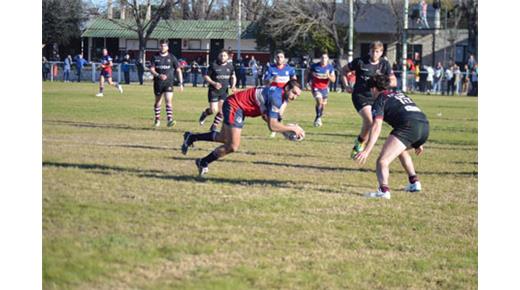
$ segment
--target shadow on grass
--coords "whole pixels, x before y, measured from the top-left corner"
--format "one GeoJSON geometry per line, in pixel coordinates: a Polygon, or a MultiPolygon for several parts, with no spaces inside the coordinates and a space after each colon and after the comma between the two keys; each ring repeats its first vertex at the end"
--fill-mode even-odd
{"type": "Polygon", "coordinates": [[[125,130],[148,131],[155,131],[166,130],[170,132],[175,132],[179,133],[184,131],[174,128],[167,128],[165,127],[157,129],[151,126],[149,127],[133,127],[128,125],[120,124],[108,124],[88,122],[81,122],[61,120],[44,120],[44,123],[58,124],[84,128],[93,128],[112,129],[125,130]]]}
{"type": "MultiPolygon", "coordinates": [[[[195,182],[202,183],[213,182],[223,184],[246,186],[254,186],[263,187],[270,186],[280,188],[292,189],[306,191],[310,190],[334,194],[350,194],[360,196],[362,194],[327,188],[319,188],[313,187],[313,183],[305,181],[289,181],[273,179],[249,179],[227,178],[213,177],[201,178],[195,175],[172,175],[165,171],[157,170],[144,170],[140,169],[96,164],[82,164],[58,162],[50,162],[46,161],[42,163],[43,167],[53,167],[79,169],[91,171],[92,173],[104,175],[111,175],[111,171],[115,171],[119,173],[130,173],[142,178],[149,178],[165,180],[170,180],[186,182],[195,182]]],[[[348,184],[344,184],[340,187],[345,188],[353,187],[363,188],[365,187],[353,186],[348,184]]]]}

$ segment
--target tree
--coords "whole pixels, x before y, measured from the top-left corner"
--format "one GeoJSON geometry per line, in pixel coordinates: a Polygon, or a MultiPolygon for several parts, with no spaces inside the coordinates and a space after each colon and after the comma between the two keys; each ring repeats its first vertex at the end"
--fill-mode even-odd
{"type": "Polygon", "coordinates": [[[136,0],[125,0],[126,8],[130,10],[129,12],[132,17],[132,19],[128,21],[124,21],[115,19],[109,19],[114,23],[123,28],[136,32],[139,42],[139,59],[144,60],[144,54],[146,43],[161,19],[168,19],[171,13],[173,6],[179,3],[179,1],[169,0],[160,0],[155,6],[153,10],[151,0],[142,1],[136,0]]]}
{"type": "MultiPolygon", "coordinates": [[[[278,41],[282,45],[289,48],[300,46],[303,40],[314,40],[314,46],[323,47],[323,39],[330,39],[339,58],[344,58],[345,54],[345,49],[348,39],[347,22],[338,19],[348,14],[347,5],[328,0],[304,0],[302,1],[290,0],[285,1],[277,1],[268,9],[265,12],[259,20],[260,30],[258,37],[259,42],[263,44],[269,43],[271,45],[279,46],[278,41]],[[322,41],[317,41],[319,37],[322,41]]],[[[370,4],[360,4],[357,0],[354,9],[354,18],[360,17],[362,13],[359,5],[372,5],[370,4]]]]}
{"type": "Polygon", "coordinates": [[[52,48],[58,45],[67,45],[81,34],[80,29],[81,24],[86,18],[81,0],[42,0],[42,41],[47,47],[52,48]]]}

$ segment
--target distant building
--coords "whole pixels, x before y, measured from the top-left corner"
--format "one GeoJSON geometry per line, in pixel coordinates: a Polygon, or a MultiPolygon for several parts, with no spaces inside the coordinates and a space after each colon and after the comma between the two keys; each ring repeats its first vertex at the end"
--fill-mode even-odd
{"type": "MultiPolygon", "coordinates": [[[[170,51],[179,58],[185,58],[188,62],[195,60],[212,61],[216,59],[219,51],[224,48],[233,50],[236,59],[237,41],[237,30],[236,21],[222,20],[161,20],[153,32],[151,37],[146,44],[146,60],[159,51],[159,39],[168,39],[170,44],[170,51]]],[[[112,55],[123,55],[128,52],[134,58],[138,56],[139,50],[139,42],[136,32],[126,28],[122,25],[117,24],[118,20],[127,25],[131,20],[96,18],[89,22],[81,36],[85,40],[83,49],[85,57],[89,60],[95,60],[101,55],[101,51],[105,46],[112,55]]],[[[251,21],[242,21],[243,32],[241,38],[241,58],[255,56],[256,60],[265,61],[269,60],[269,50],[258,50],[251,26],[251,21]]]]}

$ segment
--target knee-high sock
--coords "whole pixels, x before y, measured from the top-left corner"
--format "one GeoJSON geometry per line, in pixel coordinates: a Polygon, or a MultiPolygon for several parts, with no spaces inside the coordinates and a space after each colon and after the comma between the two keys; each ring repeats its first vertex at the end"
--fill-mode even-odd
{"type": "Polygon", "coordinates": [[[216,130],[211,132],[196,134],[191,134],[189,142],[190,144],[197,141],[215,141],[217,134],[216,130]]]}
{"type": "Polygon", "coordinates": [[[161,107],[159,106],[155,106],[154,104],[154,108],[155,120],[160,120],[161,111],[161,107]]]}
{"type": "Polygon", "coordinates": [[[213,151],[205,157],[201,159],[201,165],[207,167],[210,163],[215,161],[219,158],[218,154],[215,149],[214,151],[213,151]]]}
{"type": "Polygon", "coordinates": [[[219,126],[223,119],[223,115],[222,112],[220,112],[215,116],[212,126],[216,128],[219,126]]]}
{"type": "Polygon", "coordinates": [[[168,120],[169,121],[173,119],[173,110],[171,105],[166,105],[167,118],[168,120]]]}

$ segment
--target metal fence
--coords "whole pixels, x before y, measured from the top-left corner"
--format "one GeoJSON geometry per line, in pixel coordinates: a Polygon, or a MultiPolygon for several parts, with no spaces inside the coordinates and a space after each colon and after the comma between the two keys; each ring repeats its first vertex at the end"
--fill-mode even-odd
{"type": "MultiPolygon", "coordinates": [[[[478,95],[478,83],[471,82],[471,75],[469,75],[469,81],[465,82],[467,72],[461,72],[460,76],[457,81],[449,82],[445,77],[437,82],[430,82],[426,81],[426,72],[420,72],[419,77],[417,77],[415,72],[409,71],[407,74],[407,92],[435,94],[478,95]]],[[[100,73],[100,63],[90,63],[83,67],[79,73],[74,63],[68,75],[70,82],[85,81],[98,82],[100,73]]],[[[65,81],[67,74],[63,67],[63,62],[57,62],[53,61],[48,63],[48,71],[46,76],[45,68],[42,65],[42,78],[51,81],[65,81]]],[[[245,69],[245,76],[237,75],[237,87],[241,88],[247,86],[257,86],[262,85],[262,77],[260,68],[255,75],[250,67],[245,69]]],[[[190,67],[184,67],[183,73],[184,84],[191,84],[194,86],[201,86],[205,85],[202,73],[198,71],[194,73],[190,71],[190,67]]],[[[113,80],[125,85],[126,81],[121,63],[116,63],[113,67],[113,80]]],[[[135,64],[128,64],[129,72],[129,82],[134,83],[139,81],[138,72],[135,64]]],[[[343,85],[338,74],[336,82],[329,85],[330,91],[344,91],[343,85]]],[[[303,88],[304,87],[305,69],[301,68],[295,68],[296,75],[303,88]]],[[[394,71],[397,78],[397,88],[402,90],[402,75],[401,71],[394,71]]],[[[143,81],[150,81],[154,78],[146,67],[143,76],[143,81]]],[[[198,66],[202,70],[208,67],[198,66]]]]}

